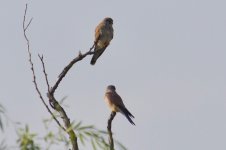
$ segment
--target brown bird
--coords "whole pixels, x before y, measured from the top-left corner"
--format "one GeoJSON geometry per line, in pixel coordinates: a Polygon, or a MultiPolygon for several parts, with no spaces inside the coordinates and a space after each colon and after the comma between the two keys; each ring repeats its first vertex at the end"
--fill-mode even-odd
{"type": "Polygon", "coordinates": [[[110,42],[113,38],[114,31],[112,26],[113,24],[113,19],[108,17],[107,18],[103,18],[105,19],[101,22],[99,24],[96,28],[95,31],[95,39],[94,43],[95,47],[94,50],[94,54],[91,60],[90,64],[93,65],[97,62],[96,61],[102,54],[110,43],[110,42]]]}
{"type": "Polygon", "coordinates": [[[105,99],[106,102],[111,110],[111,111],[116,112],[121,112],[128,120],[132,125],[136,125],[135,124],[132,120],[131,117],[134,118],[134,117],[125,106],[120,96],[117,94],[116,89],[114,85],[109,85],[106,90],[104,99],[105,99]]]}

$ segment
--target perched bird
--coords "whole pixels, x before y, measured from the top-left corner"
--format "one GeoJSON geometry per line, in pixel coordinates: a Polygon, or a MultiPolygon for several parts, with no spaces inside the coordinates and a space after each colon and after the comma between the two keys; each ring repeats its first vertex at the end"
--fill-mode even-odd
{"type": "Polygon", "coordinates": [[[116,89],[114,85],[109,85],[106,90],[104,100],[105,98],[106,103],[107,103],[111,110],[111,111],[116,112],[121,112],[128,120],[132,125],[136,125],[135,124],[132,120],[131,117],[134,118],[134,117],[125,106],[120,96],[117,94],[116,89]]]}
{"type": "Polygon", "coordinates": [[[105,19],[101,22],[99,24],[96,28],[95,31],[95,37],[94,46],[95,44],[94,50],[94,54],[91,60],[91,65],[93,65],[97,62],[96,61],[101,55],[105,50],[108,45],[109,45],[111,40],[113,39],[113,35],[114,31],[112,26],[113,24],[113,19],[108,17],[107,18],[103,18],[105,19]]]}

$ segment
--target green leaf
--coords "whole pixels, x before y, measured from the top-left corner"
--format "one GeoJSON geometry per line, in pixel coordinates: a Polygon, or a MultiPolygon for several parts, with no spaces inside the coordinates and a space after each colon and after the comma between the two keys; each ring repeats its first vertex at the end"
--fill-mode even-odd
{"type": "Polygon", "coordinates": [[[102,148],[100,149],[105,149],[106,147],[106,145],[100,141],[101,140],[96,138],[95,141],[98,147],[102,148]]]}
{"type": "Polygon", "coordinates": [[[103,130],[98,130],[99,133],[108,135],[108,132],[103,130]]]}
{"type": "Polygon", "coordinates": [[[77,130],[78,126],[79,128],[82,122],[81,121],[77,123],[74,127],[75,130],[76,128],[77,130]]]}
{"type": "Polygon", "coordinates": [[[92,125],[88,125],[90,126],[84,126],[77,129],[78,130],[93,129],[95,127],[92,125]]]}
{"type": "Polygon", "coordinates": [[[91,140],[91,143],[94,150],[98,150],[96,148],[96,146],[93,140],[91,140]]]}
{"type": "Polygon", "coordinates": [[[79,138],[82,144],[85,145],[84,140],[84,136],[81,134],[79,134],[79,138]]]}
{"type": "Polygon", "coordinates": [[[91,136],[93,134],[87,131],[84,131],[84,134],[88,135],[86,136],[91,136]]]}

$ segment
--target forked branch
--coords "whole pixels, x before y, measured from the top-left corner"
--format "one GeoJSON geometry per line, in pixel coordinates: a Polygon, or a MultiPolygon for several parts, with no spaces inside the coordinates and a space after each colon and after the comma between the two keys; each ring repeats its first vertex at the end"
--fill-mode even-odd
{"type": "Polygon", "coordinates": [[[26,32],[30,25],[31,25],[32,19],[29,20],[28,24],[26,24],[26,20],[28,5],[26,4],[23,21],[23,31],[24,35],[27,45],[27,50],[29,58],[29,62],[30,64],[33,77],[33,82],[36,90],[39,96],[39,97],[46,108],[58,125],[61,128],[66,132],[67,132],[70,138],[70,140],[72,144],[72,149],[74,150],[78,150],[77,138],[75,133],[70,122],[70,120],[67,115],[65,111],[61,106],[54,96],[55,91],[59,85],[62,80],[70,69],[76,62],[80,61],[88,55],[92,55],[93,54],[92,50],[94,47],[94,45],[91,47],[89,51],[83,54],[82,55],[80,51],[79,54],[79,55],[70,62],[63,70],[58,79],[52,88],[50,86],[48,79],[43,56],[39,55],[39,58],[42,64],[43,71],[45,78],[46,83],[48,91],[47,94],[49,102],[52,108],[58,112],[63,120],[64,126],[65,127],[63,127],[51,111],[47,104],[46,103],[40,91],[36,80],[36,76],[34,66],[32,59],[32,54],[30,48],[30,42],[26,32]]]}
{"type": "Polygon", "coordinates": [[[30,42],[27,36],[26,32],[31,23],[32,19],[31,18],[29,22],[26,26],[26,21],[27,7],[27,3],[26,5],[24,14],[23,25],[23,31],[25,39],[27,43],[27,50],[29,57],[29,61],[31,68],[33,78],[33,82],[36,90],[39,96],[39,97],[49,113],[50,113],[53,118],[59,126],[60,127],[64,130],[66,131],[66,130],[60,123],[54,115],[48,106],[45,102],[45,101],[40,91],[37,83],[36,78],[34,67],[34,65],[32,61],[32,55],[30,49],[30,42]]]}

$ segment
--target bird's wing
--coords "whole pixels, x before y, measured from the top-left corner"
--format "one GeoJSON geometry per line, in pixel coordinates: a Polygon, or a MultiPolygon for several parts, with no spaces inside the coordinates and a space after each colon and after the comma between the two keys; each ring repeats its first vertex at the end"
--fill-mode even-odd
{"type": "Polygon", "coordinates": [[[122,112],[123,112],[134,118],[134,117],[125,106],[120,96],[115,92],[110,92],[108,93],[107,94],[108,99],[112,102],[111,103],[115,104],[122,112]]]}
{"type": "Polygon", "coordinates": [[[111,28],[111,39],[113,39],[114,35],[114,30],[115,29],[111,28]]]}
{"type": "Polygon", "coordinates": [[[125,107],[123,102],[120,96],[115,92],[107,92],[105,95],[111,103],[117,106],[120,106],[125,107]]]}
{"type": "Polygon", "coordinates": [[[100,38],[102,34],[102,29],[104,25],[102,22],[96,27],[95,32],[95,43],[97,43],[100,38]]]}
{"type": "Polygon", "coordinates": [[[128,110],[125,106],[120,96],[115,92],[107,92],[105,95],[105,96],[109,102],[107,102],[111,104],[109,105],[114,105],[119,109],[122,114],[126,116],[126,117],[129,121],[131,124],[135,125],[135,124],[130,117],[134,118],[134,117],[128,110]]]}

